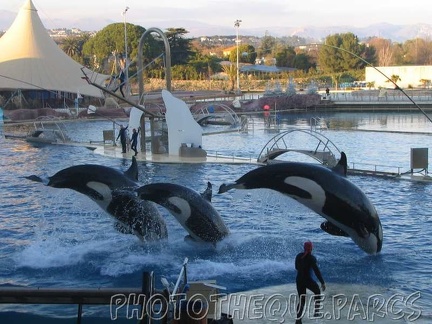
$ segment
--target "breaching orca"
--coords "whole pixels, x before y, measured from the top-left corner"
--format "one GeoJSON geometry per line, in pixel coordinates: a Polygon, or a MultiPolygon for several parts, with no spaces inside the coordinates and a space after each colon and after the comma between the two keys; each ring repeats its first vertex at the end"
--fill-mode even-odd
{"type": "Polygon", "coordinates": [[[210,182],[204,193],[200,194],[194,190],[181,185],[170,183],[153,183],[141,187],[137,189],[138,196],[146,200],[152,201],[164,207],[174,216],[190,235],[193,240],[200,242],[204,242],[217,243],[230,233],[224,222],[219,214],[210,202],[212,193],[210,182]]]}
{"type": "Polygon", "coordinates": [[[139,187],[138,181],[138,169],[135,157],[132,157],[132,164],[126,172],[122,172],[118,170],[105,166],[88,164],[73,166],[62,170],[45,180],[39,177],[34,175],[26,177],[27,179],[43,183],[48,186],[55,188],[68,188],[74,190],[87,196],[97,203],[101,208],[115,218],[117,222],[115,226],[118,231],[125,233],[132,233],[138,236],[142,240],[154,240],[166,238],[168,234],[165,222],[156,206],[152,202],[143,200],[138,198],[134,190],[139,187]]]}
{"type": "Polygon", "coordinates": [[[307,163],[287,162],[263,166],[253,170],[245,174],[233,183],[220,185],[219,193],[223,193],[233,188],[240,189],[248,189],[267,188],[277,191],[294,199],[328,220],[320,226],[329,234],[343,236],[349,236],[361,249],[370,254],[381,252],[383,237],[382,226],[375,207],[361,190],[346,178],[347,162],[346,155],[342,152],[338,165],[331,169],[322,166],[307,163]]]}

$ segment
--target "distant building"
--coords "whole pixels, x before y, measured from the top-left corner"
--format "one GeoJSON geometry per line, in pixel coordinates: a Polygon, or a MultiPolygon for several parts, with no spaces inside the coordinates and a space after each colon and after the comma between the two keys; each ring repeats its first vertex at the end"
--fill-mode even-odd
{"type": "Polygon", "coordinates": [[[388,79],[395,75],[399,76],[400,80],[396,82],[400,88],[423,88],[430,85],[432,78],[432,66],[387,66],[385,67],[376,67],[376,69],[372,67],[366,67],[365,74],[365,79],[366,83],[374,82],[375,88],[394,88],[394,86],[388,79]],[[384,75],[379,72],[380,70],[384,75]],[[378,69],[379,71],[375,70],[378,69]],[[387,76],[388,78],[384,77],[387,76]]]}

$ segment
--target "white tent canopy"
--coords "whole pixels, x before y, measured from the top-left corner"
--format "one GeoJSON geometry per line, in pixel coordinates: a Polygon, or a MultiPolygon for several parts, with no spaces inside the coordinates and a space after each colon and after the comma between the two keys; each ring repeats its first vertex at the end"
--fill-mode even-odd
{"type": "MultiPolygon", "coordinates": [[[[41,90],[60,91],[96,97],[103,97],[102,92],[83,79],[84,75],[81,70],[82,66],[63,52],[48,34],[31,0],[26,0],[17,15],[12,25],[0,39],[0,90],[41,90]]],[[[106,75],[98,75],[85,68],[86,73],[95,83],[102,84],[107,77],[106,75]]]]}

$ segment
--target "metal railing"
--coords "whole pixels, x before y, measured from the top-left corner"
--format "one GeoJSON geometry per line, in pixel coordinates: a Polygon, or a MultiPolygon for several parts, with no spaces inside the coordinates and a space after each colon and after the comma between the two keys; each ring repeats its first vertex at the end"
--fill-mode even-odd
{"type": "MultiPolygon", "coordinates": [[[[399,91],[393,91],[384,91],[364,92],[366,93],[358,92],[333,92],[328,96],[328,99],[334,102],[370,102],[393,103],[412,103],[404,94],[399,91]]],[[[432,91],[431,93],[411,94],[410,97],[416,102],[428,102],[432,103],[432,91]]]]}
{"type": "Polygon", "coordinates": [[[83,305],[113,305],[117,308],[124,306],[130,300],[125,296],[130,296],[134,297],[134,306],[141,306],[142,310],[141,315],[140,324],[149,324],[153,323],[155,317],[153,311],[155,305],[169,311],[158,313],[172,316],[173,303],[177,303],[177,298],[188,283],[187,278],[187,268],[188,258],[184,259],[179,276],[172,292],[170,292],[169,284],[163,291],[155,289],[153,272],[143,272],[141,288],[44,288],[38,287],[34,288],[20,287],[0,287],[0,304],[43,304],[56,305],[63,304],[78,305],[77,314],[77,324],[82,323],[82,309],[83,305]],[[147,307],[148,302],[153,302],[152,307],[147,307]],[[165,301],[163,297],[169,297],[165,301]]]}

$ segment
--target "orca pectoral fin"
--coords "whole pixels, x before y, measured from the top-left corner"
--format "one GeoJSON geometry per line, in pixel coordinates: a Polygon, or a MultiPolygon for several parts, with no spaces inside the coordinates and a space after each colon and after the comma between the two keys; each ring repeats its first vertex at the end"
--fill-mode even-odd
{"type": "Polygon", "coordinates": [[[25,176],[24,178],[35,182],[39,182],[47,186],[49,185],[49,177],[42,177],[44,178],[35,175],[31,175],[29,176],[25,176]]]}
{"type": "Polygon", "coordinates": [[[230,190],[230,189],[242,187],[240,186],[236,183],[230,183],[228,184],[222,184],[219,188],[218,194],[224,193],[230,190]]]}
{"type": "Polygon", "coordinates": [[[360,223],[361,224],[358,224],[356,228],[355,228],[358,235],[363,238],[367,238],[370,235],[369,232],[364,224],[360,223]]]}
{"type": "Polygon", "coordinates": [[[321,229],[331,235],[349,237],[349,235],[338,227],[330,222],[326,221],[321,224],[321,229]]]}

